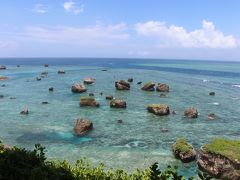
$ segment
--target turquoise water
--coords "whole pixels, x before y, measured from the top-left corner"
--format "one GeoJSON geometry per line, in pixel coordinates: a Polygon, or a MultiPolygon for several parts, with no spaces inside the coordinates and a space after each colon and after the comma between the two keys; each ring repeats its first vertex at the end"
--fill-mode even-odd
{"type": "Polygon", "coordinates": [[[1,125],[0,138],[8,144],[29,148],[33,148],[34,144],[40,143],[47,147],[47,154],[50,159],[66,159],[72,162],[82,157],[87,157],[95,163],[104,162],[108,167],[121,168],[131,171],[137,168],[144,168],[157,161],[163,166],[167,164],[177,164],[184,175],[194,175],[197,171],[195,163],[183,164],[172,155],[171,146],[178,137],[184,137],[197,148],[206,143],[214,137],[224,137],[238,140],[240,136],[240,63],[214,62],[153,60],[89,59],[1,59],[0,64],[6,64],[8,69],[0,72],[0,75],[7,76],[10,80],[0,82],[0,95],[5,95],[0,100],[0,121],[1,125]],[[170,91],[165,98],[161,98],[159,92],[145,92],[140,89],[142,85],[136,85],[138,81],[146,82],[151,81],[170,84],[170,91]],[[78,117],[86,118],[93,122],[94,129],[87,136],[79,138],[73,135],[73,128],[78,117]],[[162,117],[156,116],[147,112],[146,105],[152,103],[167,103],[170,107],[170,111],[174,110],[178,114],[162,117]],[[96,83],[92,85],[87,85],[88,93],[76,94],[71,93],[71,85],[75,82],[79,82],[85,77],[92,77],[96,79],[96,83]],[[86,95],[90,92],[94,93],[96,99],[100,104],[100,108],[79,108],[79,97],[86,95]],[[118,99],[124,99],[127,103],[127,109],[110,109],[109,101],[105,100],[105,95],[112,95],[118,99]],[[130,91],[116,91],[114,85],[115,80],[134,78],[130,91]],[[195,106],[201,115],[196,119],[183,119],[183,112],[186,108],[195,106]],[[36,81],[36,77],[43,71],[48,71],[48,76],[40,81],[36,81]],[[29,115],[25,116],[18,114],[25,107],[29,108],[29,115]],[[217,119],[209,121],[207,117],[208,113],[216,113],[217,119]],[[67,74],[57,74],[58,69],[64,69],[67,74]],[[216,91],[216,96],[208,96],[209,91],[216,91]],[[49,92],[48,87],[54,87],[54,92],[49,92]],[[43,67],[44,62],[51,65],[47,68],[43,67]],[[117,123],[117,119],[123,119],[123,124],[117,123]],[[168,132],[161,132],[161,128],[168,129],[168,132]],[[50,104],[41,104],[47,100],[50,104]],[[21,64],[20,68],[15,66],[21,64]],[[10,97],[17,97],[11,100],[10,97]],[[1,87],[3,83],[6,87],[1,87]],[[101,97],[100,92],[104,93],[101,97]]]}

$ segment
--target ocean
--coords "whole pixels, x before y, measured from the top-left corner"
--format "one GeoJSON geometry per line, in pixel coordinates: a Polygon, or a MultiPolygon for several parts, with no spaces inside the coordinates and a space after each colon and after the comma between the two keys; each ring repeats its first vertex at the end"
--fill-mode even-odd
{"type": "Polygon", "coordinates": [[[33,149],[35,143],[40,143],[47,148],[47,156],[51,159],[65,159],[73,163],[81,157],[86,157],[94,163],[105,163],[107,167],[120,168],[130,172],[138,168],[143,169],[158,161],[162,167],[170,164],[179,166],[179,171],[186,176],[193,176],[198,172],[195,162],[184,164],[174,158],[171,148],[177,137],[184,137],[198,149],[215,137],[223,137],[229,139],[240,139],[240,62],[206,61],[182,60],[125,59],[103,58],[0,58],[0,65],[6,65],[8,70],[0,70],[0,76],[6,76],[11,79],[4,81],[0,81],[0,95],[4,95],[0,100],[0,123],[1,127],[0,134],[0,139],[7,144],[33,149]],[[150,81],[157,83],[167,83],[171,87],[165,98],[161,97],[159,92],[146,92],[141,90],[142,85],[138,85],[139,80],[144,83],[150,81]],[[73,129],[78,117],[84,118],[92,121],[94,129],[83,137],[74,136],[73,129]],[[146,106],[153,103],[169,104],[170,111],[175,111],[176,115],[157,116],[147,112],[146,106]],[[81,82],[84,77],[92,77],[96,79],[95,83],[87,86],[87,92],[80,94],[71,93],[71,87],[74,82],[81,82]],[[101,104],[99,108],[84,108],[79,106],[80,96],[85,96],[94,92],[96,100],[101,104]],[[108,95],[112,95],[118,99],[124,99],[127,103],[127,109],[110,109],[109,101],[104,98],[108,95]],[[117,91],[114,86],[114,82],[122,79],[126,81],[129,77],[134,79],[131,85],[131,91],[117,91]],[[196,119],[188,119],[183,117],[183,111],[191,106],[197,108],[200,116],[196,119]],[[36,77],[47,70],[48,75],[40,81],[36,81],[36,77]],[[25,107],[29,107],[29,115],[25,116],[19,114],[25,107]],[[213,120],[208,119],[208,113],[214,113],[217,117],[213,120]],[[57,74],[59,69],[64,69],[66,74],[57,74]],[[208,96],[213,90],[217,94],[214,96],[208,96]],[[55,87],[53,92],[48,91],[48,87],[55,87]],[[119,119],[123,120],[122,124],[116,123],[119,119]],[[47,68],[42,64],[50,64],[47,68]],[[42,104],[43,100],[50,104],[42,104]],[[167,128],[167,132],[160,130],[167,128]]]}

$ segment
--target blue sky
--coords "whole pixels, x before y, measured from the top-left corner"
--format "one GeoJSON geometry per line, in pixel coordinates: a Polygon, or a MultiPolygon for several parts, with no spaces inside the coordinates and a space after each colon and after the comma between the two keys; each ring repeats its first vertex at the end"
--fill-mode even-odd
{"type": "Polygon", "coordinates": [[[153,0],[76,0],[26,0],[22,1],[16,0],[5,1],[0,1],[0,57],[124,57],[157,58],[192,59],[240,60],[240,0],[235,0],[153,0]]]}

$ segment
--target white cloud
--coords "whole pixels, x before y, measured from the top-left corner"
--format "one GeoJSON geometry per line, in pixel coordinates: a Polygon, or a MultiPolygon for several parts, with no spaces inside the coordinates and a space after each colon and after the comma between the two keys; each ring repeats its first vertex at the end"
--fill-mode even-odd
{"type": "Polygon", "coordinates": [[[128,39],[128,34],[125,32],[127,28],[126,24],[122,23],[121,23],[114,25],[110,25],[96,24],[95,26],[81,27],[52,27],[48,28],[38,27],[28,27],[22,35],[22,39],[36,40],[39,41],[55,43],[59,43],[82,44],[94,44],[115,43],[115,42],[124,40],[128,39]]]}
{"type": "Polygon", "coordinates": [[[35,4],[34,8],[33,9],[34,12],[43,14],[47,12],[47,9],[45,5],[41,4],[35,4]]]}
{"type": "Polygon", "coordinates": [[[71,12],[75,14],[78,14],[84,11],[84,5],[82,4],[78,6],[74,1],[67,1],[63,3],[63,7],[67,12],[71,12]]]}
{"type": "Polygon", "coordinates": [[[138,23],[134,26],[138,34],[148,37],[153,37],[156,42],[156,39],[159,47],[176,47],[199,48],[232,48],[237,47],[237,40],[231,35],[224,35],[221,31],[217,30],[212,22],[204,20],[202,23],[202,28],[189,32],[183,27],[179,26],[171,25],[168,27],[164,22],[154,21],[150,21],[143,23],[138,23]]]}

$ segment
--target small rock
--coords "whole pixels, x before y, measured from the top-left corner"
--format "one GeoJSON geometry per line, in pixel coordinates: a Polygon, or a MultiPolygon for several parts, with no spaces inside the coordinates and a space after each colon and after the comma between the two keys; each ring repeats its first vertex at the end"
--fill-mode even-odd
{"type": "Polygon", "coordinates": [[[83,82],[86,84],[93,84],[95,81],[95,79],[93,78],[84,78],[83,82]]]}
{"type": "Polygon", "coordinates": [[[0,95],[0,99],[5,97],[4,96],[4,95],[0,95]]]}
{"type": "Polygon", "coordinates": [[[141,85],[143,83],[141,82],[137,82],[138,85],[141,85]]]}
{"type": "Polygon", "coordinates": [[[154,86],[155,88],[155,83],[151,82],[149,82],[145,84],[144,85],[141,89],[145,91],[154,91],[155,90],[154,86]]]}
{"type": "Polygon", "coordinates": [[[169,130],[164,128],[160,128],[160,131],[164,133],[168,132],[169,130]]]}
{"type": "Polygon", "coordinates": [[[20,112],[20,114],[25,115],[29,114],[29,112],[28,108],[25,108],[24,110],[20,112]]]}
{"type": "Polygon", "coordinates": [[[43,101],[42,104],[50,104],[46,101],[43,101]]]}
{"type": "Polygon", "coordinates": [[[169,85],[165,84],[158,83],[157,88],[156,86],[156,91],[161,92],[169,92],[169,85]]]}
{"type": "Polygon", "coordinates": [[[173,110],[172,113],[174,115],[177,113],[173,110]]]}
{"type": "Polygon", "coordinates": [[[184,111],[184,116],[188,118],[197,118],[198,117],[198,113],[197,109],[193,108],[190,108],[184,111]]]}
{"type": "Polygon", "coordinates": [[[2,65],[0,65],[0,70],[6,70],[7,69],[6,66],[2,65]]]}
{"type": "Polygon", "coordinates": [[[93,129],[93,123],[91,121],[80,118],[78,120],[77,118],[76,124],[74,128],[74,131],[77,136],[83,136],[89,131],[93,129]]]}
{"type": "Polygon", "coordinates": [[[128,82],[133,82],[133,78],[128,78],[128,82]]]}
{"type": "Polygon", "coordinates": [[[168,96],[166,94],[162,93],[160,95],[161,98],[166,98],[168,96]]]}
{"type": "Polygon", "coordinates": [[[4,84],[2,84],[1,87],[6,87],[6,85],[4,84]]]}
{"type": "Polygon", "coordinates": [[[48,67],[49,65],[48,64],[44,64],[44,67],[48,67]]]}
{"type": "Polygon", "coordinates": [[[36,79],[37,81],[41,81],[41,77],[37,77],[36,79]]]}
{"type": "Polygon", "coordinates": [[[209,115],[208,113],[208,119],[210,120],[214,120],[216,116],[215,115],[214,113],[210,113],[209,115]]]}
{"type": "Polygon", "coordinates": [[[215,92],[209,92],[210,97],[211,96],[215,96],[215,92]]]}
{"type": "Polygon", "coordinates": [[[107,71],[107,69],[102,69],[102,71],[107,71]]]}
{"type": "Polygon", "coordinates": [[[15,99],[16,99],[16,97],[11,97],[8,99],[12,99],[10,100],[15,99]]]}
{"type": "Polygon", "coordinates": [[[106,96],[106,100],[111,100],[115,97],[112,96],[106,96]]]}
{"type": "Polygon", "coordinates": [[[65,74],[65,70],[58,70],[58,74],[65,74]]]}
{"type": "Polygon", "coordinates": [[[116,82],[115,81],[115,86],[117,90],[129,90],[130,88],[130,84],[127,82],[123,80],[121,80],[116,82]]]}
{"type": "Polygon", "coordinates": [[[127,104],[126,105],[126,101],[122,100],[117,100],[113,99],[112,101],[111,99],[110,106],[112,108],[126,108],[127,104]]]}
{"type": "Polygon", "coordinates": [[[103,94],[103,92],[98,93],[102,96],[103,94]]]}
{"type": "Polygon", "coordinates": [[[54,91],[54,89],[55,88],[51,87],[50,86],[49,91],[54,91]]]}
{"type": "Polygon", "coordinates": [[[87,91],[86,87],[82,84],[78,84],[76,83],[72,85],[72,92],[75,93],[82,93],[87,91]]]}
{"type": "Polygon", "coordinates": [[[46,76],[48,75],[48,72],[46,71],[44,72],[42,72],[41,75],[46,76]]]}
{"type": "Polygon", "coordinates": [[[89,93],[89,96],[94,96],[94,93],[89,93]]]}
{"type": "Polygon", "coordinates": [[[0,80],[8,80],[9,78],[8,77],[0,76],[0,80]]]}
{"type": "Polygon", "coordinates": [[[20,65],[17,65],[17,67],[20,67],[20,65]]]}
{"type": "Polygon", "coordinates": [[[123,120],[119,119],[118,121],[117,119],[117,123],[121,124],[122,122],[123,124],[123,120]]]}

